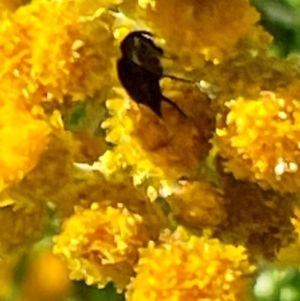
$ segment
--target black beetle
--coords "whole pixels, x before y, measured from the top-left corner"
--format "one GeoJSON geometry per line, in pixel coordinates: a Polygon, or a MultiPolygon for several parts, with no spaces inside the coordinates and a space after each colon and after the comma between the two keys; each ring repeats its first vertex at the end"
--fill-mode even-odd
{"type": "Polygon", "coordinates": [[[158,116],[162,117],[161,108],[161,102],[164,101],[176,108],[181,114],[185,115],[182,111],[173,101],[162,95],[162,94],[159,82],[163,75],[163,70],[160,59],[163,55],[163,49],[154,44],[152,33],[146,31],[133,31],[125,37],[120,46],[122,57],[118,60],[117,65],[118,76],[121,83],[129,95],[136,103],[145,105],[152,109],[158,116]]]}

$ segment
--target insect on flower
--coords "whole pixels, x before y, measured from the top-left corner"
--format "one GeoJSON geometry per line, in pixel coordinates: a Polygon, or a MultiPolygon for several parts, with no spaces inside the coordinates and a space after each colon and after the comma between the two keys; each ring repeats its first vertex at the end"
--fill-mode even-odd
{"type": "Polygon", "coordinates": [[[160,59],[163,55],[163,49],[157,46],[153,41],[153,36],[150,32],[144,31],[135,31],[128,34],[121,43],[120,47],[122,56],[117,63],[118,76],[121,83],[129,95],[136,103],[145,105],[152,109],[158,116],[162,117],[161,108],[161,102],[164,101],[176,108],[181,114],[185,115],[182,111],[174,102],[163,95],[162,94],[159,82],[163,75],[163,70],[160,59]]]}

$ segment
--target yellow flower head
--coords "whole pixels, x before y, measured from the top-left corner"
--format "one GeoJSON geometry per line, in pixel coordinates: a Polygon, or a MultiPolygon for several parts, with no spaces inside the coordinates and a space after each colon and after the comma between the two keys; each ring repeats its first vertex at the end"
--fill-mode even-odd
{"type": "Polygon", "coordinates": [[[181,181],[179,186],[168,199],[169,202],[172,209],[172,213],[181,224],[185,226],[197,229],[201,229],[204,227],[214,227],[226,219],[226,212],[224,207],[224,200],[222,193],[206,182],[187,182],[181,181]]]}
{"type": "Polygon", "coordinates": [[[141,257],[136,269],[137,274],[128,287],[127,300],[131,301],[144,300],[155,301],[159,300],[163,301],[176,300],[183,301],[206,300],[247,300],[248,297],[242,298],[249,280],[245,276],[253,271],[253,266],[250,265],[244,248],[240,246],[226,245],[215,239],[200,238],[195,236],[184,238],[177,231],[173,236],[160,245],[155,246],[153,243],[149,243],[148,248],[141,250],[141,257]]]}
{"type": "Polygon", "coordinates": [[[226,172],[232,172],[237,179],[248,179],[259,184],[264,188],[270,188],[284,192],[295,192],[299,190],[300,184],[299,170],[300,158],[300,147],[298,142],[300,139],[300,115],[299,111],[300,105],[300,101],[293,99],[284,99],[277,95],[271,92],[262,92],[259,100],[248,100],[241,98],[228,102],[229,111],[224,125],[220,124],[217,130],[215,139],[214,141],[218,147],[221,156],[226,159],[224,166],[226,172]]]}
{"type": "Polygon", "coordinates": [[[0,199],[0,221],[3,226],[0,229],[0,257],[11,253],[12,252],[23,251],[31,244],[41,238],[44,233],[46,223],[48,215],[46,208],[46,203],[36,203],[20,195],[3,193],[0,199]]]}
{"type": "Polygon", "coordinates": [[[11,183],[20,181],[24,176],[27,173],[35,167],[39,160],[40,156],[46,148],[49,140],[50,126],[41,117],[35,114],[34,109],[32,113],[27,111],[9,98],[5,104],[0,105],[0,114],[1,118],[0,125],[0,139],[1,143],[0,152],[0,191],[11,183]]]}
{"type": "Polygon", "coordinates": [[[271,90],[275,87],[284,85],[290,81],[296,74],[294,70],[295,60],[289,59],[280,59],[269,56],[269,51],[272,40],[272,36],[260,26],[255,26],[247,35],[241,38],[234,48],[231,49],[219,64],[215,65],[207,63],[203,68],[196,68],[191,71],[192,77],[201,80],[200,85],[204,91],[215,98],[217,97],[217,102],[223,105],[229,99],[242,95],[246,97],[257,97],[262,88],[268,86],[271,90]]]}
{"type": "Polygon", "coordinates": [[[142,105],[138,105],[123,95],[123,98],[118,98],[108,100],[107,105],[113,116],[109,118],[103,123],[103,127],[110,130],[106,137],[107,142],[115,144],[114,149],[107,152],[100,158],[100,168],[104,173],[109,174],[119,170],[131,167],[135,183],[138,184],[148,178],[152,178],[158,180],[174,181],[184,175],[190,175],[197,169],[203,150],[206,151],[206,147],[202,148],[200,135],[192,119],[187,118],[181,114],[174,108],[167,104],[162,103],[162,108],[164,119],[161,119],[147,107],[142,105]]]}
{"type": "Polygon", "coordinates": [[[132,212],[141,215],[145,224],[149,230],[152,239],[157,239],[160,230],[166,226],[166,219],[161,209],[157,204],[150,202],[146,196],[146,192],[142,190],[137,190],[134,186],[130,177],[112,180],[108,180],[100,173],[84,162],[91,159],[85,153],[90,152],[99,151],[103,143],[96,138],[88,141],[84,140],[76,133],[60,130],[53,130],[47,150],[42,154],[36,167],[30,172],[16,185],[10,187],[10,191],[20,194],[37,202],[50,202],[56,207],[58,218],[63,219],[71,216],[74,212],[74,206],[89,208],[93,202],[109,203],[105,200],[110,200],[109,204],[116,206],[121,203],[132,212]],[[93,146],[89,141],[94,142],[98,141],[98,145],[93,146]],[[75,161],[82,158],[85,161],[75,161]]]}
{"type": "Polygon", "coordinates": [[[62,1],[54,1],[38,0],[19,8],[15,13],[1,21],[0,32],[0,58],[2,83],[0,91],[4,94],[10,86],[9,93],[21,94],[25,97],[26,103],[31,105],[43,101],[49,101],[55,98],[61,101],[65,95],[69,95],[75,99],[83,99],[88,96],[93,96],[96,91],[110,86],[113,75],[113,60],[116,56],[112,34],[109,28],[114,18],[103,12],[98,18],[90,19],[80,16],[76,8],[68,5],[62,1]]]}
{"type": "Polygon", "coordinates": [[[76,185],[72,180],[77,176],[75,167],[73,163],[73,157],[72,152],[76,147],[72,133],[59,129],[55,129],[51,134],[49,143],[47,148],[41,155],[38,163],[34,169],[30,172],[16,185],[10,187],[10,191],[16,192],[27,198],[32,199],[37,203],[51,202],[57,205],[58,212],[59,216],[69,216],[73,210],[74,202],[72,201],[77,187],[79,186],[79,182],[77,178],[76,185]]]}
{"type": "MultiPolygon", "coordinates": [[[[210,100],[208,96],[200,90],[200,86],[196,83],[184,83],[179,81],[167,79],[162,79],[161,84],[163,94],[173,101],[178,104],[183,111],[192,122],[186,130],[188,132],[183,132],[185,129],[184,124],[181,123],[176,130],[177,135],[182,132],[185,135],[187,140],[191,132],[197,130],[197,136],[194,138],[199,140],[200,146],[196,145],[200,148],[198,158],[200,160],[204,159],[207,155],[211,147],[209,140],[212,138],[215,127],[215,120],[216,112],[214,108],[214,102],[210,100]]],[[[169,107],[165,107],[165,116],[166,120],[172,112],[166,110],[169,107]]],[[[192,150],[186,149],[187,152],[192,150]]]]}
{"type": "Polygon", "coordinates": [[[186,62],[188,66],[190,63],[198,65],[198,59],[201,63],[201,55],[205,55],[207,59],[217,59],[221,57],[222,53],[226,52],[235,45],[239,38],[248,33],[259,19],[259,15],[254,8],[250,6],[248,0],[236,0],[232,1],[226,0],[219,0],[215,1],[203,0],[200,1],[194,0],[183,1],[179,0],[161,0],[157,1],[153,1],[148,5],[145,17],[146,21],[155,33],[167,40],[170,45],[170,49],[174,49],[182,56],[187,56],[186,62]]]}
{"type": "Polygon", "coordinates": [[[138,248],[146,245],[149,240],[149,236],[143,224],[143,219],[139,215],[131,213],[120,204],[118,208],[108,207],[105,209],[94,203],[89,211],[77,208],[75,214],[68,220],[64,223],[62,233],[55,240],[56,244],[53,251],[58,254],[62,254],[65,258],[71,271],[69,276],[75,280],[84,279],[87,284],[98,284],[99,288],[105,286],[108,282],[113,281],[118,289],[124,289],[133,273],[133,266],[138,258],[138,248]]]}
{"type": "Polygon", "coordinates": [[[273,191],[265,191],[257,184],[234,179],[233,175],[223,174],[221,179],[223,190],[224,206],[223,210],[227,213],[227,218],[217,226],[214,235],[223,241],[229,243],[242,245],[246,247],[252,259],[257,260],[263,258],[269,260],[273,260],[277,251],[282,247],[285,247],[296,239],[291,219],[293,215],[293,203],[296,199],[290,194],[283,196],[273,191]]]}

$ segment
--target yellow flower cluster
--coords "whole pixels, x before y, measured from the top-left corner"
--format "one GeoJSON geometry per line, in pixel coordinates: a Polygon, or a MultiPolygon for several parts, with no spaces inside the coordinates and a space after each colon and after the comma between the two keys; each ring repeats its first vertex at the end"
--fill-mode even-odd
{"type": "Polygon", "coordinates": [[[237,179],[246,179],[257,183],[264,188],[271,188],[283,192],[296,192],[300,186],[300,180],[298,166],[300,162],[300,147],[298,142],[300,138],[300,115],[299,110],[300,106],[300,102],[294,99],[282,98],[272,92],[261,92],[260,98],[256,100],[249,100],[242,98],[230,101],[227,104],[230,110],[226,117],[225,126],[219,125],[216,133],[215,142],[220,151],[220,155],[226,159],[224,165],[226,172],[232,172],[237,179]]]}
{"type": "Polygon", "coordinates": [[[43,119],[43,115],[38,114],[32,114],[32,112],[26,110],[22,105],[17,103],[14,99],[0,99],[0,113],[1,117],[0,126],[0,138],[1,142],[0,155],[0,191],[2,191],[7,185],[22,179],[26,173],[27,173],[35,167],[41,154],[47,146],[49,139],[50,127],[43,119]]]}
{"type": "MultiPolygon", "coordinates": [[[[157,237],[160,230],[166,226],[166,220],[161,209],[157,204],[151,203],[145,197],[145,191],[135,189],[130,177],[112,180],[105,179],[103,175],[84,168],[86,163],[78,163],[74,164],[74,161],[79,158],[83,160],[78,162],[85,162],[90,160],[90,155],[85,153],[87,144],[91,152],[93,146],[87,138],[77,134],[66,131],[57,131],[52,134],[48,148],[42,155],[35,169],[28,173],[24,179],[16,185],[10,187],[9,193],[21,195],[37,203],[42,203],[49,202],[56,207],[59,218],[62,219],[70,217],[73,213],[73,207],[78,206],[89,208],[92,203],[100,201],[107,205],[107,200],[110,200],[110,204],[116,205],[120,203],[124,204],[130,211],[142,215],[144,219],[144,223],[150,228],[152,238],[157,237]]],[[[98,150],[100,155],[106,148],[100,148],[98,143],[93,150],[98,150]]]]}
{"type": "Polygon", "coordinates": [[[224,53],[230,52],[240,38],[253,29],[254,25],[259,19],[259,15],[250,4],[248,0],[237,0],[233,1],[223,0],[214,1],[204,0],[199,1],[195,0],[182,1],[178,0],[160,0],[148,5],[145,17],[146,21],[155,33],[167,40],[170,45],[171,49],[176,50],[184,59],[186,63],[186,67],[194,66],[201,67],[202,62],[201,55],[204,55],[206,60],[211,60],[216,62],[221,59],[224,53]],[[166,24],[172,24],[172,26],[166,26],[166,24]]]}
{"type": "Polygon", "coordinates": [[[69,216],[73,211],[73,206],[77,204],[79,198],[76,198],[76,194],[80,189],[78,172],[73,164],[74,160],[74,152],[77,146],[77,144],[72,133],[61,130],[56,130],[51,135],[51,139],[47,149],[41,154],[39,162],[34,169],[25,176],[23,180],[9,189],[9,193],[16,193],[19,195],[23,195],[25,199],[29,199],[37,204],[50,202],[56,205],[61,216],[69,216]],[[74,182],[77,177],[77,187],[74,182]]]}
{"type": "Polygon", "coordinates": [[[201,69],[197,68],[189,72],[193,78],[201,79],[200,83],[203,90],[214,99],[217,98],[217,102],[223,106],[229,99],[244,95],[245,97],[256,98],[263,86],[270,87],[272,90],[276,84],[280,85],[284,85],[287,81],[292,72],[292,67],[295,63],[295,60],[288,65],[288,61],[283,61],[273,57],[270,57],[268,52],[273,38],[265,31],[261,27],[257,26],[250,31],[246,36],[241,37],[234,48],[230,49],[230,53],[228,53],[218,65],[207,64],[201,69]]]}
{"type": "MultiPolygon", "coordinates": [[[[178,126],[177,122],[176,134],[178,135],[178,132],[183,133],[182,142],[186,144],[183,140],[188,138],[191,134],[194,126],[197,130],[197,136],[193,139],[198,139],[200,142],[198,158],[198,161],[206,158],[211,147],[210,140],[212,138],[215,127],[215,120],[216,110],[213,104],[207,95],[202,91],[197,83],[194,84],[171,80],[166,78],[161,81],[162,90],[164,95],[176,102],[187,116],[191,123],[190,127],[185,131],[182,122],[178,126]]],[[[165,115],[170,116],[172,112],[166,111],[165,115]]]]}
{"type": "Polygon", "coordinates": [[[300,139],[299,90],[299,74],[293,58],[283,59],[268,57],[271,36],[257,25],[260,16],[247,0],[186,1],[124,0],[34,0],[29,4],[21,7],[16,0],[11,7],[4,1],[5,10],[0,19],[0,112],[1,116],[0,129],[0,221],[4,226],[0,232],[0,255],[26,246],[40,236],[44,229],[47,205],[54,209],[61,229],[55,240],[54,251],[67,261],[71,278],[103,287],[112,280],[119,291],[126,290],[127,301],[145,300],[156,301],[188,300],[248,300],[246,293],[252,280],[253,265],[261,258],[274,259],[275,253],[296,239],[291,218],[299,184],[300,139]],[[133,28],[149,30],[154,33],[156,41],[165,51],[162,63],[166,74],[185,77],[186,81],[163,78],[160,82],[162,93],[177,104],[184,114],[162,100],[162,117],[157,116],[151,109],[130,99],[117,81],[116,70],[120,39],[133,28]],[[194,235],[180,229],[169,234],[180,225],[187,227],[194,235]]]}
{"type": "Polygon", "coordinates": [[[179,87],[174,87],[175,102],[178,98],[178,103],[182,102],[183,106],[189,106],[191,113],[187,109],[187,114],[192,114],[187,118],[185,117],[168,104],[162,104],[162,110],[165,117],[163,121],[153,112],[149,108],[142,105],[138,106],[123,95],[123,98],[119,97],[110,100],[106,103],[112,115],[103,123],[103,127],[110,130],[106,137],[107,141],[116,145],[113,150],[108,150],[100,159],[100,170],[108,175],[120,169],[132,167],[132,173],[135,183],[139,184],[149,177],[156,180],[160,181],[164,180],[171,183],[175,180],[183,176],[189,176],[195,173],[201,159],[205,158],[209,150],[208,139],[212,133],[213,118],[210,110],[200,111],[206,104],[209,108],[209,100],[201,93],[197,87],[190,89],[186,88],[180,92],[179,87]],[[203,126],[207,129],[202,131],[203,126]],[[190,109],[195,106],[193,111],[190,109]],[[197,113],[200,113],[201,119],[197,113]]]}
{"type": "Polygon", "coordinates": [[[180,185],[168,199],[169,202],[172,209],[172,213],[178,222],[183,225],[195,229],[202,229],[205,227],[214,227],[226,220],[227,214],[224,207],[225,200],[224,199],[222,189],[217,189],[208,183],[198,181],[190,182],[181,180],[180,185]]]}
{"type": "Polygon", "coordinates": [[[95,92],[111,84],[113,64],[112,60],[116,52],[113,42],[113,38],[109,28],[112,18],[107,15],[102,15],[93,22],[83,17],[81,19],[76,6],[72,8],[64,2],[54,1],[38,0],[29,5],[21,7],[11,16],[2,21],[0,29],[1,36],[0,41],[0,63],[2,67],[1,74],[1,93],[22,93],[29,106],[43,101],[58,100],[62,101],[64,96],[69,95],[74,99],[83,99],[89,96],[93,96],[95,92]]]}
{"type": "Polygon", "coordinates": [[[5,258],[8,254],[17,253],[24,250],[24,249],[33,242],[41,238],[46,224],[46,215],[47,211],[45,203],[36,203],[23,197],[22,195],[16,194],[9,195],[3,192],[0,197],[0,223],[3,225],[0,230],[0,256],[5,258]]]}
{"type": "Polygon", "coordinates": [[[165,242],[159,245],[150,242],[147,248],[141,249],[141,257],[136,269],[137,276],[131,282],[127,296],[128,301],[146,300],[153,301],[185,300],[189,301],[200,300],[248,300],[244,290],[250,279],[247,275],[253,272],[254,268],[249,262],[244,248],[231,245],[225,245],[216,239],[210,239],[193,236],[183,237],[188,235],[177,230],[171,237],[165,238],[165,242]]]}
{"type": "Polygon", "coordinates": [[[256,184],[237,180],[231,175],[223,175],[221,180],[224,202],[223,210],[227,213],[227,217],[225,221],[219,224],[216,228],[214,235],[223,241],[232,244],[238,244],[246,247],[252,259],[258,260],[262,257],[272,261],[280,248],[285,247],[296,239],[296,237],[291,220],[293,213],[293,209],[296,197],[289,194],[285,195],[281,195],[273,191],[265,191],[256,184]]]}
{"type": "Polygon", "coordinates": [[[51,119],[43,113],[43,109],[37,105],[52,101],[52,105],[68,96],[75,100],[92,96],[98,91],[107,89],[111,85],[114,76],[113,67],[113,60],[117,53],[110,26],[114,18],[105,13],[88,18],[79,14],[77,7],[72,7],[65,2],[40,0],[34,1],[29,5],[22,6],[12,14],[6,14],[1,21],[0,32],[0,62],[1,66],[0,99],[0,111],[2,118],[0,126],[0,134],[2,145],[0,152],[0,163],[1,167],[0,180],[0,191],[9,184],[20,180],[37,165],[40,156],[47,146],[51,129],[51,119]],[[107,45],[107,48],[100,45],[107,45]],[[106,54],[103,49],[107,49],[106,54]]]}
{"type": "Polygon", "coordinates": [[[147,230],[142,223],[142,217],[136,214],[131,213],[121,205],[117,208],[110,207],[104,208],[100,207],[97,203],[93,203],[90,210],[85,210],[77,208],[75,213],[63,226],[63,232],[56,239],[56,245],[53,251],[58,254],[63,254],[66,258],[71,271],[70,276],[73,280],[85,279],[87,284],[98,284],[99,288],[105,286],[108,282],[113,281],[119,290],[124,289],[133,273],[133,264],[138,260],[138,248],[144,246],[150,238],[147,230]]]}

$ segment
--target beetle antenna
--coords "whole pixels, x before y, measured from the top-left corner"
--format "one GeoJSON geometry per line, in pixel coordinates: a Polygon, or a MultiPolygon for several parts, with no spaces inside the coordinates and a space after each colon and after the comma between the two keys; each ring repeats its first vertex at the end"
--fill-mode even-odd
{"type": "Polygon", "coordinates": [[[184,117],[187,117],[185,113],[181,110],[177,104],[168,98],[163,95],[162,96],[162,100],[168,103],[178,110],[184,117]]]}

